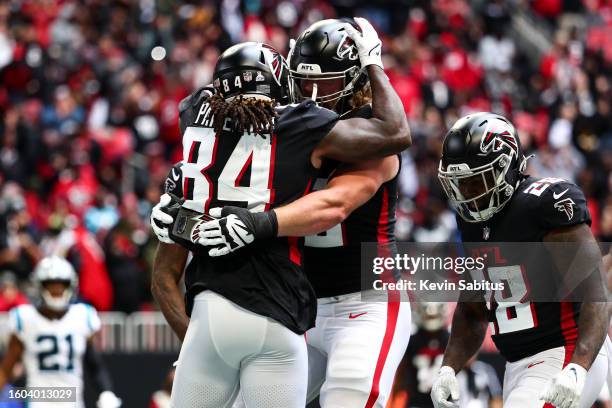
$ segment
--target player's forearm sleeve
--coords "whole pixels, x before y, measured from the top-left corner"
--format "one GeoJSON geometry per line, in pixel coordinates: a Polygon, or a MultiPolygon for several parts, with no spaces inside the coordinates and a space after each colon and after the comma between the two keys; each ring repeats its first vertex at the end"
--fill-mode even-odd
{"type": "Polygon", "coordinates": [[[91,344],[88,343],[84,357],[84,363],[91,376],[94,385],[100,393],[107,390],[112,391],[112,384],[110,375],[100,355],[91,344]]]}

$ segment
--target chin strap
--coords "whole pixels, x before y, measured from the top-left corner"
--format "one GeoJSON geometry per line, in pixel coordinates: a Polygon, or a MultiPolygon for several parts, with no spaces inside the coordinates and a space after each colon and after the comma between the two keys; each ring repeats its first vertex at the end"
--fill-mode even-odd
{"type": "Polygon", "coordinates": [[[61,297],[53,297],[47,290],[43,290],[42,295],[43,300],[45,305],[50,309],[56,311],[60,311],[65,310],[68,306],[72,297],[72,290],[66,289],[61,297]]]}
{"type": "Polygon", "coordinates": [[[524,156],[519,165],[519,175],[515,184],[515,189],[517,188],[520,183],[521,182],[529,176],[523,173],[525,172],[527,166],[528,160],[529,160],[535,157],[535,154],[531,154],[527,156],[524,156]]]}
{"type": "Polygon", "coordinates": [[[531,154],[528,156],[523,156],[523,158],[519,166],[519,172],[522,174],[526,169],[528,160],[534,158],[535,156],[535,154],[531,154]]]}
{"type": "Polygon", "coordinates": [[[313,91],[311,97],[311,98],[315,103],[318,91],[318,84],[315,82],[313,85],[313,91]]]}

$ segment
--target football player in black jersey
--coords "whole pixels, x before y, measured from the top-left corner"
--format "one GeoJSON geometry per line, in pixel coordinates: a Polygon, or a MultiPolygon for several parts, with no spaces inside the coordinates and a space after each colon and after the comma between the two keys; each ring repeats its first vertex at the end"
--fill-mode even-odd
{"type": "MultiPolygon", "coordinates": [[[[361,242],[378,242],[382,251],[394,252],[395,248],[394,226],[400,161],[398,156],[367,160],[351,165],[342,165],[336,161],[322,159],[332,157],[319,150],[326,140],[313,151],[311,158],[314,167],[321,167],[315,187],[316,191],[288,205],[271,210],[278,222],[277,236],[305,236],[304,269],[315,290],[318,300],[316,326],[307,332],[309,351],[309,401],[320,395],[319,402],[322,407],[385,407],[392,386],[394,375],[408,344],[410,333],[410,302],[400,300],[398,293],[390,293],[389,302],[361,302],[361,242]]],[[[341,114],[341,122],[351,123],[351,118],[376,116],[377,105],[369,106],[369,85],[362,69],[372,57],[358,55],[350,42],[342,20],[324,20],[311,25],[298,38],[290,53],[290,82],[294,102],[309,98],[341,114]]],[[[201,244],[212,246],[211,255],[222,255],[239,249],[243,244],[235,241],[222,225],[224,219],[205,224],[201,244]]],[[[258,229],[258,218],[266,218],[266,214],[249,212],[236,207],[225,207],[221,213],[242,224],[258,240],[268,236],[258,229]]],[[[356,17],[365,36],[372,28],[356,17]]],[[[367,146],[361,146],[359,135],[355,133],[354,142],[364,152],[367,146]]]]}
{"type": "MultiPolygon", "coordinates": [[[[167,242],[177,241],[194,251],[194,258],[186,270],[187,311],[192,309],[190,322],[181,313],[182,304],[177,285],[188,252],[172,244],[160,244],[155,265],[153,291],[170,323],[181,338],[189,324],[179,361],[172,397],[178,406],[227,406],[235,397],[239,383],[247,406],[285,407],[304,406],[306,393],[305,350],[290,336],[302,334],[314,324],[316,303],[313,292],[300,268],[301,246],[296,238],[279,238],[257,242],[245,249],[240,256],[214,259],[189,243],[198,241],[199,223],[190,231],[189,242],[180,241],[185,224],[177,216],[171,233],[159,237],[167,242]]],[[[374,111],[372,119],[355,118],[338,123],[338,114],[316,106],[311,99],[282,109],[273,122],[256,126],[261,116],[244,108],[257,103],[241,98],[255,94],[261,102],[273,87],[265,74],[270,74],[278,86],[282,87],[283,59],[266,45],[242,45],[229,48],[220,58],[215,71],[215,96],[206,95],[204,91],[197,92],[181,105],[181,129],[183,133],[184,159],[181,167],[184,207],[207,214],[211,208],[227,205],[241,205],[253,211],[262,211],[287,203],[308,192],[316,169],[311,161],[311,154],[316,144],[324,156],[345,161],[360,161],[370,157],[381,157],[404,150],[410,140],[403,108],[382,70],[369,63],[365,64],[372,84],[374,111]],[[245,49],[254,47],[266,59],[269,52],[273,57],[262,65],[259,58],[246,57],[245,49]],[[223,116],[236,111],[236,116],[229,120],[223,116]],[[353,137],[361,141],[357,150],[353,137]],[[242,54],[240,59],[231,56],[238,52],[242,54]],[[230,60],[226,70],[222,62],[230,60]]],[[[380,42],[373,28],[369,37],[360,35],[360,54],[380,52],[380,42]]],[[[260,230],[271,236],[276,235],[276,220],[273,213],[266,213],[265,219],[258,219],[260,230]]],[[[253,241],[238,224],[226,219],[223,227],[246,242],[253,241]]]]}
{"type": "MultiPolygon", "coordinates": [[[[455,310],[450,340],[431,394],[435,407],[458,407],[459,389],[455,375],[479,349],[490,321],[492,328],[492,339],[507,361],[503,391],[503,406],[507,408],[527,408],[556,407],[561,408],[590,407],[602,386],[607,370],[606,347],[603,347],[610,318],[608,304],[602,302],[603,281],[597,273],[585,277],[578,287],[568,281],[569,288],[578,288],[589,297],[581,297],[582,302],[542,302],[527,296],[536,284],[552,286],[569,266],[564,256],[553,255],[543,250],[538,255],[540,268],[531,268],[523,263],[525,254],[513,265],[503,265],[504,279],[512,279],[511,292],[494,291],[489,311],[485,302],[460,302],[455,310]],[[524,293],[513,302],[508,301],[520,291],[524,293]]],[[[581,251],[575,254],[579,263],[591,256],[595,259],[602,259],[589,226],[590,218],[584,195],[577,186],[564,180],[553,178],[538,179],[524,174],[526,163],[515,127],[504,117],[491,113],[475,113],[459,119],[446,135],[439,170],[439,178],[458,215],[457,219],[463,242],[486,246],[487,241],[493,243],[524,242],[552,244],[567,243],[581,244],[581,251]]],[[[494,269],[501,273],[502,267],[487,267],[486,272],[493,280],[494,269]]]]}

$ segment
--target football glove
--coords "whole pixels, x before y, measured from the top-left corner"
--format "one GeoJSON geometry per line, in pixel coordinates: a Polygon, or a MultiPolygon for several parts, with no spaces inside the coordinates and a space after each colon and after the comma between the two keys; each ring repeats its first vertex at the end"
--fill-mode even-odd
{"type": "Polygon", "coordinates": [[[159,203],[154,206],[151,213],[150,222],[152,229],[159,241],[168,244],[173,244],[175,243],[170,236],[169,229],[173,223],[179,208],[183,201],[171,194],[165,193],[160,198],[159,203]]]}
{"type": "Polygon", "coordinates": [[[448,366],[442,366],[440,369],[432,387],[431,396],[435,408],[459,408],[459,384],[456,378],[454,369],[448,366]],[[451,400],[448,399],[450,395],[451,400]]]}
{"type": "Polygon", "coordinates": [[[290,61],[291,58],[296,44],[296,40],[292,38],[290,38],[289,43],[289,51],[287,55],[286,61],[290,61]]]}
{"type": "Polygon", "coordinates": [[[119,408],[122,404],[122,400],[117,397],[112,391],[108,390],[100,393],[96,404],[97,408],[119,408]]]}
{"type": "Polygon", "coordinates": [[[213,218],[208,214],[206,214],[181,206],[174,217],[174,220],[172,224],[169,228],[170,237],[174,242],[195,253],[200,253],[204,251],[204,249],[198,242],[200,231],[200,227],[203,222],[213,220],[213,218]]]}
{"type": "Polygon", "coordinates": [[[355,43],[362,68],[364,68],[369,65],[376,65],[383,69],[381,54],[382,50],[382,43],[374,27],[364,18],[355,17],[354,19],[361,29],[361,33],[352,25],[348,23],[345,24],[345,28],[348,35],[355,43]]]}
{"type": "Polygon", "coordinates": [[[223,256],[236,251],[241,248],[252,243],[257,239],[263,239],[276,237],[278,229],[277,219],[274,211],[261,212],[253,213],[244,208],[229,206],[221,208],[213,208],[208,212],[211,216],[219,218],[211,221],[203,222],[199,227],[199,236],[198,243],[203,246],[214,247],[208,252],[211,257],[223,256]]]}
{"type": "Polygon", "coordinates": [[[558,408],[577,408],[583,390],[587,373],[587,370],[578,364],[570,363],[564,369],[551,380],[547,388],[539,398],[553,405],[558,408]]]}

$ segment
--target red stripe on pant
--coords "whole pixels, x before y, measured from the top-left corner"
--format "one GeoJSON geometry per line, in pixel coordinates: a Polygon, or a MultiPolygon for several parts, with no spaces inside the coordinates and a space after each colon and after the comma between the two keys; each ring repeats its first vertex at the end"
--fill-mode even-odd
{"type": "Polygon", "coordinates": [[[399,296],[399,292],[389,291],[386,328],[377,362],[375,369],[372,386],[365,408],[372,408],[379,396],[380,388],[379,390],[381,376],[393,341],[401,301],[399,296]]]}
{"type": "MultiPolygon", "coordinates": [[[[564,368],[568,365],[574,352],[575,346],[573,343],[572,345],[566,346],[565,349],[565,353],[563,367],[564,368]]],[[[555,406],[549,403],[545,403],[542,408],[556,408],[555,406]]]]}

